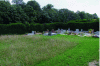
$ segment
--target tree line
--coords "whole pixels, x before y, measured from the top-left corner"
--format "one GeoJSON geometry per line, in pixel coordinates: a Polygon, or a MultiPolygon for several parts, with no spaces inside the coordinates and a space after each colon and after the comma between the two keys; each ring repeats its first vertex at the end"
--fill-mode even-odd
{"type": "Polygon", "coordinates": [[[87,21],[89,22],[93,20],[94,19],[98,19],[98,17],[96,13],[92,14],[86,13],[83,11],[79,11],[75,12],[67,9],[68,8],[64,9],[59,9],[53,8],[53,5],[52,4],[48,4],[42,8],[41,9],[39,3],[34,0],[33,2],[32,0],[27,2],[28,3],[24,3],[23,0],[12,0],[12,3],[16,3],[11,5],[9,2],[10,1],[0,1],[0,24],[4,24],[17,23],[24,23],[22,24],[30,23],[28,24],[35,23],[33,24],[38,23],[42,24],[46,23],[50,23],[59,22],[66,23],[72,21],[76,21],[74,20],[79,21],[84,21],[88,22],[87,21]]]}

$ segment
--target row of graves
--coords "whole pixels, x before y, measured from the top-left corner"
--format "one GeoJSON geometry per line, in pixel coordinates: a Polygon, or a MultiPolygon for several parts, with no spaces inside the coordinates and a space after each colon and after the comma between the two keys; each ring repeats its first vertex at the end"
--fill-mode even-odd
{"type": "Polygon", "coordinates": [[[68,30],[59,29],[57,30],[52,29],[51,31],[47,30],[46,32],[45,30],[43,35],[45,35],[46,37],[46,35],[50,36],[59,34],[64,35],[77,35],[83,37],[85,36],[90,37],[90,36],[95,37],[100,37],[99,33],[100,35],[100,31],[98,31],[94,32],[94,29],[90,31],[83,31],[83,30],[82,28],[80,32],[79,29],[76,29],[76,31],[70,30],[70,28],[68,28],[68,30]]]}
{"type": "Polygon", "coordinates": [[[67,31],[62,29],[61,30],[59,29],[55,31],[53,28],[50,32],[47,28],[47,30],[46,32],[45,30],[43,35],[45,35],[46,37],[46,35],[50,36],[59,34],[63,34],[67,31]]]}
{"type": "Polygon", "coordinates": [[[52,29],[50,32],[47,28],[47,31],[43,31],[43,33],[36,33],[36,31],[32,31],[32,33],[28,33],[27,35],[30,35],[41,34],[45,36],[50,36],[59,34],[64,35],[77,35],[82,37],[86,36],[90,37],[88,36],[96,37],[100,37],[99,33],[100,35],[100,31],[93,32],[95,31],[93,30],[89,32],[90,31],[83,31],[83,30],[82,28],[80,32],[79,29],[76,29],[76,31],[69,30],[71,29],[69,27],[68,30],[60,29],[56,30],[52,29]]]}

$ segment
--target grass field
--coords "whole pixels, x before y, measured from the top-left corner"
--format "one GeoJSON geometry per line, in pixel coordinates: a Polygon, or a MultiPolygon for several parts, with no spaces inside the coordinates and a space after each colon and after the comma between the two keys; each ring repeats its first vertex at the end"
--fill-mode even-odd
{"type": "Polygon", "coordinates": [[[3,35],[5,36],[0,36],[0,66],[88,66],[89,62],[94,61],[94,60],[99,61],[99,38],[85,37],[81,37],[74,35],[57,35],[51,36],[35,35],[31,36],[23,35],[3,35]]]}

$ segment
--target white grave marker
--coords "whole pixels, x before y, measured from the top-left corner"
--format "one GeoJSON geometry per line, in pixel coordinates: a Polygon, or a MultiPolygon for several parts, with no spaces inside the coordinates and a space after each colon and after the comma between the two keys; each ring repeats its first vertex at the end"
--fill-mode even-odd
{"type": "Polygon", "coordinates": [[[76,29],[76,34],[80,33],[79,32],[79,29],[76,29]]]}

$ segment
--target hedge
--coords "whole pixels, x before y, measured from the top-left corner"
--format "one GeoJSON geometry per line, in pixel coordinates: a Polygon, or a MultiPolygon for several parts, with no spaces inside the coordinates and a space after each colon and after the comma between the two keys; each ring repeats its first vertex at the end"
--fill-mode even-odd
{"type": "Polygon", "coordinates": [[[36,23],[37,24],[31,23],[32,24],[26,23],[27,24],[18,23],[4,24],[0,24],[0,34],[21,34],[28,33],[34,31],[40,31],[38,32],[46,31],[48,28],[51,32],[52,29],[57,30],[58,28],[62,29],[66,29],[70,28],[70,29],[75,31],[75,29],[77,29],[81,30],[82,29],[87,31],[89,29],[94,29],[94,31],[99,31],[99,22],[71,22],[65,23],[59,22],[55,22],[53,23],[42,24],[36,23]]]}

